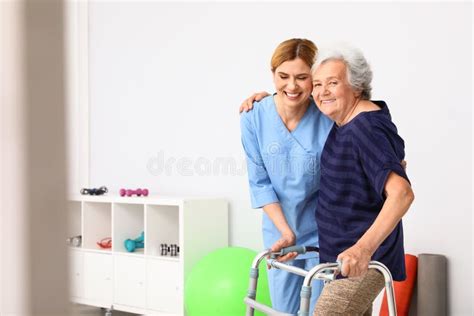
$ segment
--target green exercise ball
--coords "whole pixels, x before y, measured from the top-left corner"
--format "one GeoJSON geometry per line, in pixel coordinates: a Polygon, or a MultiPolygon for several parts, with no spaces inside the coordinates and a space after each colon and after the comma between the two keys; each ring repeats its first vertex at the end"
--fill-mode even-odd
{"type": "MultiPolygon", "coordinates": [[[[246,306],[243,300],[247,293],[248,288],[251,264],[257,253],[249,249],[237,247],[229,247],[219,249],[207,255],[198,262],[192,269],[186,280],[185,287],[185,305],[187,316],[240,316],[245,315],[246,306]]],[[[257,290],[257,301],[265,304],[271,306],[265,261],[259,265],[259,274],[257,290]]],[[[263,315],[257,311],[254,315],[263,315]]]]}

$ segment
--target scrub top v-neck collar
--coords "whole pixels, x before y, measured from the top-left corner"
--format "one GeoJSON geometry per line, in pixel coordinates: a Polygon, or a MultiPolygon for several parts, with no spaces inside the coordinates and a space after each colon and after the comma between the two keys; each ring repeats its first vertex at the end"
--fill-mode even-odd
{"type": "Polygon", "coordinates": [[[300,137],[304,137],[304,135],[300,135],[300,131],[304,131],[305,130],[302,126],[306,124],[306,122],[309,118],[312,111],[313,111],[311,102],[309,103],[307,108],[304,114],[293,131],[290,131],[284,123],[277,110],[277,106],[273,94],[273,106],[272,108],[276,123],[280,132],[290,141],[294,144],[301,148],[307,153],[311,152],[311,150],[302,145],[298,140],[300,137]]]}

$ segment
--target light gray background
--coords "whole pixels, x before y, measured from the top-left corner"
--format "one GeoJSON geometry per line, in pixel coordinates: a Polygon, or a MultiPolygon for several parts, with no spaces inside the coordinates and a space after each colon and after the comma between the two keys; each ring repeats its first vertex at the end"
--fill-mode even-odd
{"type": "Polygon", "coordinates": [[[261,249],[261,211],[250,209],[247,180],[240,140],[238,107],[243,99],[255,91],[264,90],[273,92],[269,61],[274,48],[283,40],[293,37],[303,37],[313,40],[318,45],[334,41],[350,42],[361,48],[374,69],[373,98],[387,101],[400,133],[405,140],[409,174],[417,199],[404,219],[406,252],[411,253],[438,253],[446,255],[449,261],[449,310],[451,315],[470,315],[472,306],[472,108],[472,61],[472,5],[468,3],[266,3],[159,3],[131,2],[92,2],[90,6],[90,183],[95,186],[107,185],[112,192],[122,187],[148,187],[154,195],[176,195],[224,196],[230,201],[230,239],[232,245],[261,249]],[[236,165],[230,174],[209,167],[223,162],[236,165]],[[169,170],[161,170],[167,162],[169,170]]]}

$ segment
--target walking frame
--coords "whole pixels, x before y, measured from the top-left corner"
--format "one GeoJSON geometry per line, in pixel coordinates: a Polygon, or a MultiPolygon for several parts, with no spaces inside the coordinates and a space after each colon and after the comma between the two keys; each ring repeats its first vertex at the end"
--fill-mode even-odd
{"type": "MultiPolygon", "coordinates": [[[[317,265],[308,271],[303,269],[285,264],[276,260],[276,256],[281,256],[293,252],[300,254],[312,251],[319,251],[318,247],[292,246],[293,247],[284,248],[280,251],[276,253],[267,250],[260,253],[254,258],[250,272],[250,280],[247,295],[244,300],[247,306],[246,311],[246,316],[253,316],[255,309],[271,316],[310,316],[309,311],[312,288],[312,282],[314,278],[325,281],[325,283],[333,281],[340,272],[341,268],[341,262],[331,263],[324,263],[317,265]],[[262,260],[267,257],[267,264],[274,268],[280,269],[304,277],[303,285],[300,294],[300,309],[296,315],[280,312],[266,305],[256,301],[256,293],[259,271],[258,267],[262,260]]],[[[390,316],[397,316],[395,305],[395,296],[393,288],[393,281],[391,273],[385,265],[377,261],[371,261],[369,264],[369,269],[377,269],[384,277],[386,294],[387,292],[388,310],[390,316]]]]}

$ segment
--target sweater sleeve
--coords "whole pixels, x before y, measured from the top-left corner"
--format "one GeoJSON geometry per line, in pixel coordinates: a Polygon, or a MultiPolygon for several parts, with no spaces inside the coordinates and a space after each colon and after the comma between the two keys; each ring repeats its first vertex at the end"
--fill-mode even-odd
{"type": "Polygon", "coordinates": [[[360,163],[371,185],[377,194],[383,199],[385,198],[384,191],[385,186],[389,173],[394,172],[409,181],[408,177],[400,162],[404,159],[404,141],[398,134],[395,125],[388,119],[366,116],[355,123],[353,135],[354,147],[360,163]]]}

